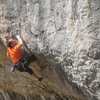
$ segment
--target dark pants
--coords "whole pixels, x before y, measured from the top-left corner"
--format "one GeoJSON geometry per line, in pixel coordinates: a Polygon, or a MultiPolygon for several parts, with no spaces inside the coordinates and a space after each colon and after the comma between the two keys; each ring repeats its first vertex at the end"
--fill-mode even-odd
{"type": "Polygon", "coordinates": [[[25,58],[23,58],[15,64],[17,70],[21,72],[28,72],[30,74],[34,74],[33,70],[30,68],[29,69],[29,65],[33,62],[37,60],[37,58],[33,55],[31,55],[25,58]]]}

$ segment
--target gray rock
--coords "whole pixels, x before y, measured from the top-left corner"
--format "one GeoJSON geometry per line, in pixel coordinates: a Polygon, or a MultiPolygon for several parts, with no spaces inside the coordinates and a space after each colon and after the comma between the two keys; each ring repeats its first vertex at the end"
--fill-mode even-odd
{"type": "Polygon", "coordinates": [[[1,36],[3,40],[5,35],[17,34],[21,34],[21,35],[24,39],[33,53],[35,53],[43,64],[48,64],[49,67],[52,66],[51,69],[56,77],[58,78],[65,87],[70,89],[71,91],[76,92],[81,95],[86,96],[88,100],[100,99],[100,65],[100,55],[99,57],[100,51],[100,33],[99,35],[100,27],[100,22],[99,24],[100,18],[100,0],[1,0],[0,3],[0,36],[1,36]],[[41,58],[40,54],[44,55],[41,58]],[[7,30],[9,30],[8,32],[7,34],[7,30]]]}

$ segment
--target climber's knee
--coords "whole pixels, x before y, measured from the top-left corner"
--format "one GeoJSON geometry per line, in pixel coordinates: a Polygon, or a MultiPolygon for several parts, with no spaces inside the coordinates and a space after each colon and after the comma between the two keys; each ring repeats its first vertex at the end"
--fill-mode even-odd
{"type": "Polygon", "coordinates": [[[28,62],[33,62],[37,60],[36,56],[32,54],[33,55],[31,55],[27,58],[28,62]]]}

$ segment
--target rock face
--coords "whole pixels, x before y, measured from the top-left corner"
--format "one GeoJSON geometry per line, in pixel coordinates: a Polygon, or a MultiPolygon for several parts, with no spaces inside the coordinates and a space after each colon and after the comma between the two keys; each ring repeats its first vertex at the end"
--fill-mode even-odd
{"type": "Polygon", "coordinates": [[[21,34],[31,50],[36,54],[42,64],[47,66],[52,73],[52,75],[54,75],[56,79],[60,81],[60,83],[64,85],[66,89],[70,90],[72,92],[80,95],[83,97],[85,96],[87,100],[99,100],[100,98],[100,45],[99,47],[100,41],[100,33],[99,35],[100,27],[100,0],[0,0],[0,35],[3,40],[5,35],[17,34],[21,34]]]}

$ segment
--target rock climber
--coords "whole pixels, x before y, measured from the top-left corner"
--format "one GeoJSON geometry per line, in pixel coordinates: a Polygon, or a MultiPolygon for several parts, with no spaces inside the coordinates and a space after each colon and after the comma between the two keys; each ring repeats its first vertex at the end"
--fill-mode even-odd
{"type": "Polygon", "coordinates": [[[31,55],[27,58],[24,57],[21,51],[21,48],[24,44],[22,38],[18,35],[16,36],[17,42],[15,39],[11,38],[7,41],[7,45],[8,47],[7,52],[7,56],[9,56],[14,64],[14,66],[12,70],[12,72],[16,69],[21,72],[27,72],[28,73],[32,76],[40,81],[44,80],[43,79],[43,77],[42,77],[39,75],[38,75],[35,73],[34,72],[30,67],[29,69],[29,65],[32,63],[35,63],[39,68],[40,66],[37,61],[37,59],[33,54],[31,55]]]}

